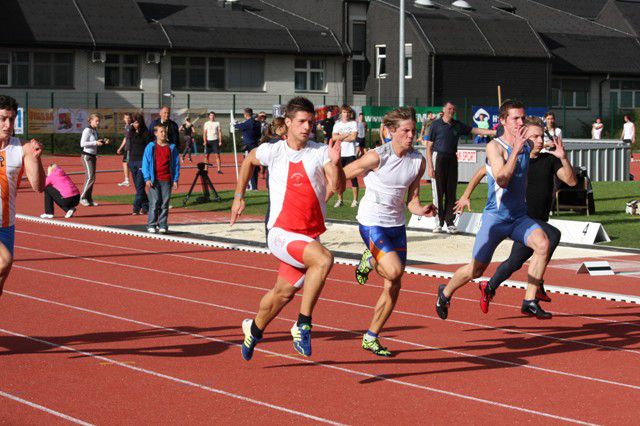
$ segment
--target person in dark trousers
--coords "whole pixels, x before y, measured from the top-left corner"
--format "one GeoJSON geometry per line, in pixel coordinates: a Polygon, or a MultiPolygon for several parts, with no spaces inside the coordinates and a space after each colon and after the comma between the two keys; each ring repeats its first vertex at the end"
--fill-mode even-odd
{"type": "Polygon", "coordinates": [[[48,167],[48,175],[45,181],[45,190],[44,207],[45,213],[40,216],[43,218],[54,218],[54,204],[56,204],[66,212],[65,218],[69,218],[73,216],[80,200],[80,192],[76,186],[62,168],[58,167],[55,163],[48,167]]]}
{"type": "MultiPolygon", "coordinates": [[[[261,136],[262,127],[260,122],[254,119],[253,114],[253,110],[250,108],[244,108],[244,115],[245,121],[241,123],[234,123],[234,128],[242,132],[242,148],[245,158],[251,150],[257,147],[261,136]]],[[[248,184],[248,190],[252,191],[258,189],[257,183],[259,170],[255,168],[248,184]]]]}
{"type": "Polygon", "coordinates": [[[142,167],[144,177],[149,193],[150,202],[147,229],[148,233],[159,233],[164,234],[168,232],[168,221],[169,205],[172,189],[177,190],[180,169],[179,154],[176,144],[169,144],[166,135],[167,131],[165,125],[159,124],[154,129],[155,141],[148,144],[144,151],[142,167]]]}
{"type": "Polygon", "coordinates": [[[132,126],[129,136],[130,150],[129,167],[136,192],[133,204],[132,215],[147,214],[149,209],[149,202],[145,187],[145,180],[142,171],[142,163],[144,151],[148,140],[148,133],[143,114],[135,114],[132,118],[132,126]]]}
{"type": "Polygon", "coordinates": [[[100,123],[100,116],[97,114],[90,114],[88,118],[88,127],[84,129],[81,137],[80,144],[82,151],[81,156],[85,170],[85,181],[82,192],[80,202],[84,206],[96,206],[99,204],[94,202],[92,196],[92,192],[96,177],[97,152],[99,147],[104,145],[109,144],[109,140],[99,138],[97,130],[100,123]]]}
{"type": "MultiPolygon", "coordinates": [[[[541,137],[532,139],[533,147],[530,156],[527,178],[526,200],[528,211],[528,216],[537,221],[549,240],[548,260],[550,260],[560,241],[561,233],[558,229],[548,223],[552,202],[555,176],[563,182],[570,186],[575,186],[577,182],[571,163],[568,159],[561,139],[556,139],[551,145],[547,145],[547,152],[541,152],[546,143],[541,137]]],[[[509,258],[502,263],[488,282],[484,281],[480,283],[481,297],[481,307],[484,313],[488,312],[489,303],[495,295],[497,288],[515,272],[519,270],[523,265],[533,254],[533,250],[520,242],[514,241],[509,258]]],[[[482,167],[474,175],[461,198],[456,203],[456,211],[461,213],[465,207],[471,212],[470,196],[475,188],[486,174],[486,167],[482,167]]],[[[544,289],[542,281],[536,293],[536,300],[550,302],[551,300],[544,289]]],[[[542,130],[545,126],[539,119],[537,125],[542,130]]]]}
{"type": "Polygon", "coordinates": [[[455,215],[453,210],[456,199],[456,192],[458,180],[458,163],[456,154],[459,138],[470,134],[488,136],[495,136],[495,131],[486,129],[472,128],[454,118],[456,107],[452,102],[446,102],[443,107],[443,114],[441,118],[435,120],[431,125],[426,143],[426,154],[428,170],[428,175],[431,179],[434,203],[438,210],[439,224],[433,229],[434,233],[441,233],[446,222],[448,233],[453,234],[457,233],[457,229],[454,224],[455,215]]]}
{"type": "Polygon", "coordinates": [[[184,163],[186,156],[188,155],[189,162],[192,162],[192,154],[195,143],[194,132],[194,127],[190,120],[190,117],[186,117],[185,121],[182,125],[179,130],[183,133],[184,137],[185,146],[182,155],[182,162],[184,163]]]}
{"type": "Polygon", "coordinates": [[[322,130],[324,134],[324,141],[327,145],[333,134],[333,129],[336,122],[332,115],[333,115],[332,110],[328,109],[326,114],[326,118],[320,121],[318,125],[318,130],[322,130]]]}
{"type": "MultiPolygon", "coordinates": [[[[176,122],[170,119],[170,115],[171,111],[169,107],[165,106],[161,108],[159,113],[160,117],[152,121],[150,125],[149,124],[149,129],[154,129],[156,125],[161,124],[167,128],[167,139],[168,143],[175,145],[179,150],[179,127],[176,122]]],[[[154,135],[151,131],[148,136],[148,142],[155,140],[154,135]]]]}

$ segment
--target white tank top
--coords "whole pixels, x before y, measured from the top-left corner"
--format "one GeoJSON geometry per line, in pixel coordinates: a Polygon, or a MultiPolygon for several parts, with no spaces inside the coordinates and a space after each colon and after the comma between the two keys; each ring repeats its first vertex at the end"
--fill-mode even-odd
{"type": "Polygon", "coordinates": [[[406,196],[408,188],[418,175],[424,157],[417,151],[413,149],[400,158],[394,152],[391,142],[374,149],[381,159],[377,169],[369,171],[364,177],[364,182],[366,186],[366,192],[360,203],[356,220],[362,225],[388,227],[401,226],[405,224],[405,212],[406,196]]]}
{"type": "Polygon", "coordinates": [[[15,221],[15,200],[20,181],[23,173],[23,148],[20,140],[15,137],[11,137],[9,143],[4,149],[0,150],[0,209],[2,213],[2,221],[1,226],[6,227],[14,225],[15,221]]]}

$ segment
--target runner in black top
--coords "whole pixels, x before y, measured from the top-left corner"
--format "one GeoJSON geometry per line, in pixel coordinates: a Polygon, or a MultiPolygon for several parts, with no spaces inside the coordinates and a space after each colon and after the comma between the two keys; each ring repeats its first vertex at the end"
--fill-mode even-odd
{"type": "MultiPolygon", "coordinates": [[[[549,260],[551,258],[560,241],[561,234],[559,230],[548,223],[553,194],[555,176],[568,185],[573,186],[577,183],[575,175],[571,164],[567,158],[562,141],[557,139],[549,153],[541,153],[544,143],[543,139],[533,140],[533,148],[531,152],[527,178],[528,182],[526,196],[528,211],[528,216],[536,220],[547,235],[549,242],[549,260]]],[[[514,242],[509,258],[502,263],[489,281],[480,283],[482,295],[481,308],[484,302],[483,312],[488,309],[488,305],[499,285],[506,280],[524,264],[534,254],[532,249],[518,242],[514,242]]],[[[463,195],[456,203],[456,212],[462,212],[466,206],[470,212],[470,195],[486,174],[486,168],[482,167],[476,173],[468,185],[463,195]]],[[[542,282],[535,297],[539,301],[551,301],[544,289],[542,282]]],[[[539,126],[543,126],[542,121],[539,126]]]]}

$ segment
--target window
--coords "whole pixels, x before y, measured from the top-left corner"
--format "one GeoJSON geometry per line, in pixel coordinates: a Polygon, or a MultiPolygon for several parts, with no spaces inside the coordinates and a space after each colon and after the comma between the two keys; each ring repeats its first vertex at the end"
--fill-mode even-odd
{"type": "Polygon", "coordinates": [[[212,57],[193,57],[173,56],[171,60],[171,85],[174,90],[196,89],[203,90],[236,90],[259,91],[264,90],[264,60],[259,58],[234,58],[212,57]]]}
{"type": "Polygon", "coordinates": [[[0,85],[10,85],[16,87],[33,87],[44,88],[48,87],[73,88],[73,75],[74,58],[72,53],[48,52],[12,52],[11,54],[5,53],[0,54],[0,85]]]}
{"type": "Polygon", "coordinates": [[[611,80],[610,87],[610,95],[612,100],[612,104],[616,107],[625,109],[640,108],[640,80],[611,80]]]}
{"type": "Polygon", "coordinates": [[[376,78],[380,79],[381,78],[386,78],[386,45],[375,45],[376,57],[376,78]]]}
{"type": "Polygon", "coordinates": [[[411,79],[412,77],[413,60],[412,59],[412,44],[408,43],[410,44],[405,44],[404,65],[404,75],[405,79],[411,79]]]}
{"type": "Polygon", "coordinates": [[[552,84],[552,106],[555,107],[580,108],[589,108],[590,81],[587,79],[567,79],[553,79],[552,84]]]}
{"type": "Polygon", "coordinates": [[[322,91],[325,89],[324,74],[324,70],[325,64],[323,60],[317,59],[295,59],[295,70],[294,83],[296,91],[322,91]]]}
{"type": "Polygon", "coordinates": [[[366,47],[366,23],[358,21],[352,23],[352,51],[353,55],[364,55],[366,47]]]}
{"type": "Polygon", "coordinates": [[[0,53],[0,86],[8,86],[10,82],[10,53],[0,53]]]}
{"type": "Polygon", "coordinates": [[[352,64],[353,80],[352,80],[354,92],[361,92],[365,91],[366,82],[368,74],[368,64],[366,60],[353,60],[352,64]]]}
{"type": "Polygon", "coordinates": [[[105,88],[116,88],[120,89],[124,88],[129,89],[140,87],[140,57],[137,55],[121,54],[108,54],[106,58],[105,69],[105,88]]]}

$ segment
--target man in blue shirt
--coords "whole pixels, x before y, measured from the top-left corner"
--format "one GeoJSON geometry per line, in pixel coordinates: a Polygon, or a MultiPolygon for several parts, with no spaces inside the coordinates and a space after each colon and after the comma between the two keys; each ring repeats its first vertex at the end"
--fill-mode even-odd
{"type": "MultiPolygon", "coordinates": [[[[253,118],[253,112],[251,108],[244,108],[244,115],[245,121],[241,123],[234,123],[234,129],[242,131],[242,145],[241,149],[246,157],[251,150],[257,147],[261,134],[261,123],[253,118]]],[[[257,185],[258,175],[258,168],[255,168],[252,176],[249,182],[248,188],[250,191],[258,189],[257,185]]]]}

